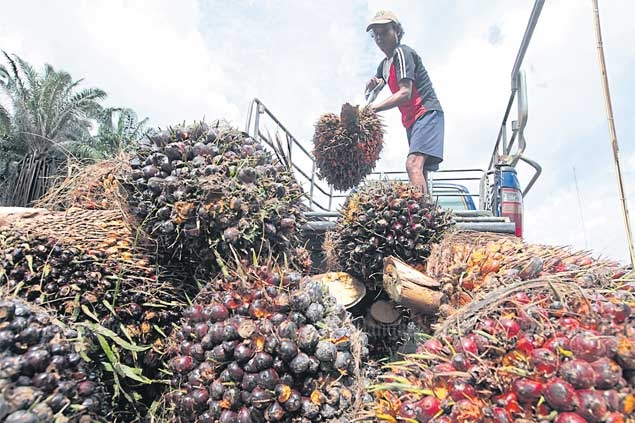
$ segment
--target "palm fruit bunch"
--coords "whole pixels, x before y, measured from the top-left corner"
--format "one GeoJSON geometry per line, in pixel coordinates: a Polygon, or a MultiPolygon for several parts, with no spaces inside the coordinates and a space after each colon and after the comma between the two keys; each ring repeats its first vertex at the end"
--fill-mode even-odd
{"type": "Polygon", "coordinates": [[[274,160],[261,144],[243,132],[218,124],[211,126],[202,122],[186,127],[181,126],[150,134],[130,162],[131,172],[127,177],[131,210],[138,220],[141,229],[158,243],[158,254],[167,261],[177,260],[207,268],[213,267],[217,256],[232,257],[236,254],[248,258],[255,254],[263,257],[288,255],[299,245],[298,231],[301,220],[301,189],[288,169],[274,160]]]}
{"type": "Polygon", "coordinates": [[[329,113],[322,115],[316,124],[313,138],[315,162],[319,175],[337,190],[346,190],[356,186],[374,169],[380,153],[383,147],[383,125],[378,115],[369,107],[360,109],[347,103],[342,106],[340,115],[329,113]]]}
{"type": "Polygon", "coordinates": [[[190,308],[185,310],[181,328],[175,335],[174,357],[168,363],[172,390],[165,395],[165,408],[170,410],[168,421],[185,422],[257,423],[262,422],[318,422],[345,417],[352,412],[357,399],[356,388],[360,380],[361,362],[367,354],[366,339],[349,321],[345,310],[326,294],[323,285],[293,271],[273,266],[260,266],[249,270],[245,268],[213,281],[203,289],[190,308]]]}
{"type": "Polygon", "coordinates": [[[432,245],[440,240],[442,235],[453,223],[450,212],[442,210],[438,205],[431,203],[420,190],[406,183],[391,181],[374,181],[365,184],[349,196],[344,204],[334,230],[329,233],[325,247],[330,264],[354,275],[367,284],[371,289],[375,289],[381,281],[384,258],[393,255],[408,263],[420,263],[429,256],[432,245]]]}
{"type": "Polygon", "coordinates": [[[188,295],[195,295],[194,287],[178,274],[167,274],[171,269],[159,269],[140,247],[135,247],[132,233],[117,211],[71,209],[65,212],[43,212],[33,217],[16,220],[7,227],[0,227],[0,285],[20,297],[54,311],[58,319],[84,332],[94,347],[87,352],[96,361],[109,363],[106,376],[120,380],[115,385],[129,392],[139,387],[151,389],[151,378],[156,377],[165,348],[165,339],[179,320],[188,295]]]}
{"type": "Polygon", "coordinates": [[[624,274],[624,268],[617,263],[604,260],[593,259],[588,251],[572,251],[562,247],[527,243],[512,235],[463,231],[453,231],[445,234],[439,243],[432,245],[432,250],[425,267],[428,275],[440,282],[447,303],[441,310],[442,317],[449,315],[454,309],[470,302],[475,294],[484,291],[488,291],[510,283],[555,274],[574,277],[579,274],[588,277],[594,273],[602,273],[615,279],[624,274]]]}
{"type": "Polygon", "coordinates": [[[42,309],[15,298],[4,295],[0,302],[0,422],[13,423],[60,422],[64,421],[81,423],[109,421],[109,402],[105,388],[100,381],[99,369],[82,358],[82,347],[76,331],[64,327],[42,309]]]}
{"type": "Polygon", "coordinates": [[[458,311],[443,329],[419,346],[416,353],[406,356],[403,361],[387,364],[372,389],[375,399],[370,416],[379,421],[412,421],[437,423],[464,422],[502,423],[513,422],[600,423],[632,422],[635,418],[635,329],[631,310],[635,303],[635,291],[632,283],[619,289],[601,290],[594,287],[592,282],[582,289],[577,280],[554,276],[549,278],[518,282],[495,290],[458,311]]]}

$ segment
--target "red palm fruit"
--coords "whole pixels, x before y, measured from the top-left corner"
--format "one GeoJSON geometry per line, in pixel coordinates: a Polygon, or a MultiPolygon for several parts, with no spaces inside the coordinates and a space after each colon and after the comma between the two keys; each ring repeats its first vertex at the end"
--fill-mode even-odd
{"type": "Polygon", "coordinates": [[[456,371],[456,370],[451,363],[441,363],[432,367],[432,370],[431,368],[433,374],[440,373],[445,373],[452,372],[456,371]]]}
{"type": "Polygon", "coordinates": [[[560,366],[559,373],[561,377],[572,385],[577,389],[586,389],[591,387],[594,385],[596,378],[596,373],[591,365],[586,361],[578,359],[574,359],[564,363],[560,366]]]}
{"type": "Polygon", "coordinates": [[[554,352],[559,352],[559,350],[563,350],[570,351],[570,345],[569,347],[570,342],[568,337],[563,336],[557,336],[549,339],[543,344],[543,348],[546,348],[554,352]]]}
{"type": "Polygon", "coordinates": [[[576,412],[591,423],[598,423],[604,421],[609,412],[605,398],[600,391],[587,389],[578,391],[578,399],[579,405],[576,412]]]}
{"type": "Polygon", "coordinates": [[[608,414],[604,420],[604,423],[625,423],[625,420],[623,414],[615,412],[612,412],[608,414]]]}
{"type": "Polygon", "coordinates": [[[514,420],[510,412],[503,408],[497,407],[492,410],[493,416],[493,423],[512,423],[515,421],[514,420]]]}
{"type": "Polygon", "coordinates": [[[580,323],[578,319],[571,317],[562,317],[559,322],[559,328],[564,334],[569,333],[574,331],[580,327],[580,323]]]}
{"type": "Polygon", "coordinates": [[[558,411],[573,411],[578,406],[578,398],[575,390],[573,386],[567,382],[559,378],[555,378],[546,383],[543,390],[543,394],[546,401],[551,407],[558,411]]]}
{"type": "Polygon", "coordinates": [[[522,409],[518,401],[518,398],[515,392],[508,392],[503,394],[502,394],[493,398],[495,403],[499,406],[504,408],[512,414],[522,413],[522,409]]]}
{"type": "Polygon", "coordinates": [[[185,373],[191,370],[194,366],[194,362],[191,356],[184,355],[186,356],[178,356],[173,359],[172,364],[172,368],[179,373],[185,373]]]}
{"type": "Polygon", "coordinates": [[[595,372],[595,388],[608,389],[614,387],[619,382],[622,377],[622,368],[615,362],[609,358],[603,357],[591,363],[591,365],[595,372]]]}
{"type": "Polygon", "coordinates": [[[524,292],[517,292],[513,297],[514,301],[519,304],[528,304],[532,301],[531,300],[528,295],[524,292]]]}
{"type": "Polygon", "coordinates": [[[534,343],[533,337],[529,334],[523,333],[518,338],[516,345],[516,350],[517,350],[528,356],[536,347],[534,343]]]}
{"type": "Polygon", "coordinates": [[[531,403],[537,400],[541,397],[543,388],[543,383],[533,380],[525,378],[515,379],[512,385],[512,390],[517,396],[519,402],[524,403],[531,403]]]}
{"type": "Polygon", "coordinates": [[[575,413],[570,412],[567,412],[563,413],[559,413],[557,419],[556,417],[555,423],[589,423],[584,418],[579,415],[575,413]]]}
{"type": "Polygon", "coordinates": [[[426,341],[425,341],[417,352],[426,352],[434,354],[439,354],[441,353],[443,349],[443,345],[438,339],[434,338],[431,338],[426,341]]]}
{"type": "Polygon", "coordinates": [[[203,306],[199,305],[193,305],[185,310],[183,314],[184,314],[185,319],[190,321],[193,322],[200,322],[205,320],[205,317],[203,311],[203,306]]]}
{"type": "Polygon", "coordinates": [[[546,348],[538,348],[531,351],[530,355],[529,362],[540,375],[548,377],[556,373],[557,369],[558,371],[559,361],[558,356],[550,350],[546,348]]]}
{"type": "Polygon", "coordinates": [[[575,335],[570,342],[570,347],[575,357],[591,362],[597,360],[606,354],[605,346],[600,336],[597,335],[589,331],[585,331],[575,335]]]}
{"type": "Polygon", "coordinates": [[[629,305],[625,302],[618,303],[608,303],[605,309],[604,315],[610,317],[614,323],[619,324],[624,323],[631,314],[631,309],[629,305]]]}
{"type": "Polygon", "coordinates": [[[451,397],[454,401],[457,401],[465,399],[472,399],[476,397],[476,391],[474,387],[470,383],[462,379],[458,379],[453,382],[449,393],[451,397]]]}
{"type": "Polygon", "coordinates": [[[486,318],[479,323],[478,328],[478,329],[490,334],[495,334],[501,329],[495,320],[490,318],[486,318]]]}
{"type": "Polygon", "coordinates": [[[504,317],[499,320],[499,322],[503,329],[504,334],[508,337],[512,337],[517,335],[520,330],[520,326],[518,322],[514,319],[508,317],[504,317]]]}
{"type": "Polygon", "coordinates": [[[423,423],[429,422],[436,414],[440,412],[441,408],[441,402],[438,398],[431,396],[427,396],[422,399],[418,401],[414,405],[414,410],[416,417],[416,419],[423,423]]]}
{"type": "Polygon", "coordinates": [[[229,313],[226,307],[222,304],[218,303],[215,303],[208,306],[205,311],[209,318],[213,322],[220,322],[224,321],[229,318],[229,313]]]}
{"type": "Polygon", "coordinates": [[[455,343],[454,347],[457,352],[462,353],[460,352],[476,355],[478,354],[478,348],[476,342],[472,339],[468,337],[463,337],[459,341],[455,343]]]}

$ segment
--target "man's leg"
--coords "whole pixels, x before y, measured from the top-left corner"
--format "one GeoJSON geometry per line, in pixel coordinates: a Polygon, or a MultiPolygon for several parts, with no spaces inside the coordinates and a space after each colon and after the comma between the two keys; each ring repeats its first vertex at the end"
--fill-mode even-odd
{"type": "Polygon", "coordinates": [[[426,159],[426,155],[419,153],[412,153],[408,155],[406,163],[406,168],[409,178],[411,184],[420,188],[424,194],[428,194],[427,185],[427,181],[424,175],[424,167],[426,159]]]}

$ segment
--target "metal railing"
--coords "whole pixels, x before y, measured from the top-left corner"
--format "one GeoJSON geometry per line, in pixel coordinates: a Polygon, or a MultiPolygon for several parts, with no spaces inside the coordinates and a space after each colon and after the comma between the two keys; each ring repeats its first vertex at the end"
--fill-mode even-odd
{"type": "MultiPolygon", "coordinates": [[[[272,150],[279,159],[283,163],[293,172],[303,187],[308,184],[308,188],[305,192],[306,199],[309,210],[305,214],[308,218],[319,219],[328,219],[338,217],[337,208],[350,194],[352,190],[342,191],[335,190],[323,180],[318,177],[314,157],[273,114],[259,99],[255,98],[250,104],[246,125],[246,132],[253,138],[262,142],[272,150]],[[274,136],[268,129],[271,124],[274,136]]],[[[481,181],[484,171],[480,169],[469,168],[469,169],[440,170],[431,175],[428,182],[430,191],[433,196],[448,197],[471,197],[475,204],[479,197],[478,189],[471,189],[469,194],[459,193],[435,192],[436,184],[450,183],[461,184],[481,181]]],[[[382,180],[408,181],[407,173],[403,171],[376,171],[366,176],[365,181],[382,180]]]]}
{"type": "MultiPolygon", "coordinates": [[[[526,148],[526,140],[524,136],[524,131],[528,117],[528,108],[525,73],[520,69],[544,3],[544,0],[536,0],[533,7],[511,74],[511,91],[488,168],[488,173],[494,171],[496,166],[503,164],[509,166],[515,167],[519,161],[523,161],[534,169],[534,173],[522,191],[523,197],[526,196],[542,172],[541,166],[536,162],[523,155],[526,148]],[[507,140],[508,126],[508,120],[515,100],[517,100],[517,120],[511,121],[511,138],[507,140]],[[512,150],[517,139],[518,143],[516,151],[512,150]]],[[[488,175],[484,175],[484,183],[488,175]]]]}

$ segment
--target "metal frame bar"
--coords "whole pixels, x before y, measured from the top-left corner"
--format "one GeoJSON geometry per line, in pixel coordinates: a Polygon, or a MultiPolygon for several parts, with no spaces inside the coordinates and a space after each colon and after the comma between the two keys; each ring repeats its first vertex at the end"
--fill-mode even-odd
{"type": "Polygon", "coordinates": [[[525,55],[544,4],[544,0],[535,0],[524,35],[511,72],[511,91],[488,167],[489,172],[502,160],[506,165],[515,166],[521,160],[533,167],[535,172],[530,181],[523,190],[523,197],[527,194],[542,172],[540,165],[536,162],[523,156],[526,145],[526,141],[524,137],[524,130],[528,117],[528,107],[525,76],[521,68],[525,55]],[[517,100],[518,114],[517,120],[511,122],[511,137],[508,141],[507,132],[508,120],[515,100],[517,100]],[[512,155],[512,148],[518,138],[518,147],[512,155]]]}

